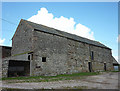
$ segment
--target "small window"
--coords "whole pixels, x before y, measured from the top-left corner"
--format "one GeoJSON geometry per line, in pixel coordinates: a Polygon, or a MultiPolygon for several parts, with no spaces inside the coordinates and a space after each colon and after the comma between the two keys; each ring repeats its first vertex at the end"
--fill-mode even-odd
{"type": "Polygon", "coordinates": [[[95,52],[91,51],[91,60],[94,60],[94,53],[95,52]]]}
{"type": "Polygon", "coordinates": [[[46,57],[42,57],[42,62],[46,62],[46,57]]]}
{"type": "Polygon", "coordinates": [[[41,68],[41,66],[36,66],[36,68],[41,68]]]}
{"type": "Polygon", "coordinates": [[[28,55],[28,60],[30,60],[30,55],[28,55]]]}
{"type": "Polygon", "coordinates": [[[104,63],[104,69],[106,72],[106,63],[104,63]]]}
{"type": "Polygon", "coordinates": [[[33,60],[33,54],[31,54],[31,60],[33,60]]]}

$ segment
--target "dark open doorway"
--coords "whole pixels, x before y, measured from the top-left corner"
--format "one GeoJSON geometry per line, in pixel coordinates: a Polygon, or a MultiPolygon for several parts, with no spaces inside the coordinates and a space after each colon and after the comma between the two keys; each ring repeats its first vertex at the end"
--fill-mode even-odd
{"type": "Polygon", "coordinates": [[[106,63],[104,63],[104,71],[106,71],[106,63]]]}
{"type": "Polygon", "coordinates": [[[8,73],[8,77],[12,77],[21,76],[29,76],[30,74],[30,62],[28,61],[18,61],[10,60],[9,62],[8,73]]]}
{"type": "Polygon", "coordinates": [[[89,62],[88,63],[89,72],[92,72],[92,64],[93,63],[89,62]]]}

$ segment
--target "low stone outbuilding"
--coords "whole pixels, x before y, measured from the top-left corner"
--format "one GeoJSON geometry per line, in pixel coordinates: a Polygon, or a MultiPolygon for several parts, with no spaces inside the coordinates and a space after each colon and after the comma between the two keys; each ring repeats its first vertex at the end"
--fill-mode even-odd
{"type": "Polygon", "coordinates": [[[5,77],[8,70],[7,71],[8,66],[7,68],[8,64],[7,65],[5,61],[3,61],[1,60],[7,57],[10,57],[11,55],[11,51],[12,47],[6,46],[0,46],[0,79],[2,77],[2,73],[5,74],[5,77]],[[4,64],[3,66],[2,68],[2,64],[4,64]],[[3,67],[3,71],[2,69],[3,67]]]}
{"type": "Polygon", "coordinates": [[[14,35],[12,39],[12,45],[11,56],[3,59],[3,68],[4,72],[3,73],[3,77],[18,76],[38,76],[43,75],[48,76],[52,76],[60,74],[70,74],[80,72],[87,72],[106,71],[110,71],[114,70],[113,63],[113,59],[112,55],[111,50],[110,48],[104,45],[99,42],[91,40],[75,35],[71,34],[55,29],[28,21],[22,19],[19,24],[14,35]]]}
{"type": "Polygon", "coordinates": [[[12,47],[6,46],[0,46],[0,49],[1,53],[0,51],[1,58],[3,58],[11,56],[11,51],[12,47]]]}
{"type": "Polygon", "coordinates": [[[113,56],[113,61],[114,71],[120,71],[120,64],[116,61],[114,57],[113,56]]]}

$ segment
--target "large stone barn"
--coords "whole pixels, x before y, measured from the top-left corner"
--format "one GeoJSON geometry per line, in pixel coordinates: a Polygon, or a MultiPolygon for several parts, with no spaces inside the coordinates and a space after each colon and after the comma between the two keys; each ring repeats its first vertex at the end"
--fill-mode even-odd
{"type": "Polygon", "coordinates": [[[43,75],[48,76],[52,76],[60,74],[68,74],[80,72],[87,72],[106,71],[110,71],[114,69],[113,64],[113,57],[110,48],[104,45],[99,42],[91,40],[75,35],[71,34],[55,29],[45,26],[28,21],[22,19],[19,24],[13,37],[12,38],[12,43],[11,56],[3,59],[3,68],[2,66],[3,73],[3,77],[20,76],[38,76],[43,75]]]}

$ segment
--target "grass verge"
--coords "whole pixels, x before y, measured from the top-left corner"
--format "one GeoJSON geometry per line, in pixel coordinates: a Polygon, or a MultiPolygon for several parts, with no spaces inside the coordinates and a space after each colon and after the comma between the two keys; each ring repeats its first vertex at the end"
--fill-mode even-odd
{"type": "Polygon", "coordinates": [[[8,80],[6,81],[10,83],[25,82],[46,82],[53,81],[68,80],[77,80],[83,78],[87,76],[97,75],[101,73],[97,72],[82,72],[80,73],[66,74],[59,75],[55,76],[37,76],[23,77],[14,77],[2,78],[3,82],[4,80],[8,80]]]}

